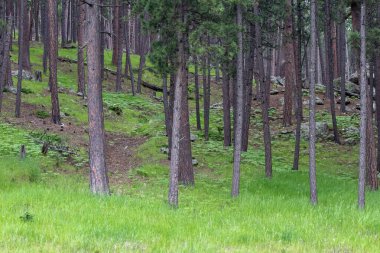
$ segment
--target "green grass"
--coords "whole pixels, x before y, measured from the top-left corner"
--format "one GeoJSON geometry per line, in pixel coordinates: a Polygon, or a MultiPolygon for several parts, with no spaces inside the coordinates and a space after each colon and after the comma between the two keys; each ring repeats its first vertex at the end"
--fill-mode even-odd
{"type": "MultiPolygon", "coordinates": [[[[191,114],[192,132],[198,135],[198,140],[192,146],[193,156],[200,162],[195,170],[196,182],[194,187],[180,187],[179,209],[171,209],[166,202],[167,196],[169,167],[165,165],[166,155],[159,152],[160,148],[168,144],[164,134],[163,109],[161,104],[143,95],[134,97],[129,94],[104,92],[105,124],[107,131],[137,136],[148,136],[148,140],[137,149],[136,154],[141,161],[139,166],[127,172],[128,182],[121,184],[111,184],[111,197],[100,197],[91,195],[88,188],[87,167],[80,170],[65,162],[65,157],[53,153],[45,157],[39,153],[41,146],[35,139],[41,137],[41,133],[33,133],[5,123],[0,123],[0,252],[378,252],[380,236],[380,196],[378,192],[368,192],[365,211],[359,211],[356,204],[357,186],[358,146],[340,146],[329,142],[317,144],[317,179],[319,204],[314,207],[309,204],[308,165],[308,148],[306,140],[301,142],[300,171],[291,171],[293,155],[294,139],[273,138],[273,180],[264,177],[264,154],[260,127],[261,117],[252,117],[253,128],[249,151],[243,154],[242,160],[240,196],[234,200],[230,196],[232,171],[232,148],[222,148],[221,111],[211,109],[210,130],[210,141],[202,141],[203,134],[194,130],[195,120],[194,113],[191,114]],[[20,143],[26,145],[28,153],[26,160],[19,160],[18,155],[20,143]],[[120,108],[121,114],[117,114],[111,107],[120,108]]],[[[62,110],[70,114],[69,119],[79,124],[87,124],[87,109],[82,99],[72,94],[59,94],[62,110]]],[[[25,102],[49,107],[50,102],[46,76],[42,83],[24,81],[24,87],[33,92],[22,95],[25,102]]],[[[62,68],[59,73],[60,86],[75,90],[75,71],[70,72],[68,68],[62,68]]],[[[343,127],[356,124],[358,118],[343,116],[338,119],[338,124],[343,127]]],[[[40,62],[38,55],[42,52],[37,43],[31,53],[32,62],[40,62]]],[[[60,51],[60,55],[75,56],[72,49],[60,51]]],[[[56,142],[66,142],[58,136],[43,137],[56,142]]],[[[318,119],[328,121],[328,115],[319,114],[318,119]]],[[[85,154],[81,154],[77,161],[83,164],[85,154]]],[[[192,100],[190,107],[193,113],[194,104],[192,100]]],[[[213,103],[218,101],[219,97],[213,97],[213,103]]]]}

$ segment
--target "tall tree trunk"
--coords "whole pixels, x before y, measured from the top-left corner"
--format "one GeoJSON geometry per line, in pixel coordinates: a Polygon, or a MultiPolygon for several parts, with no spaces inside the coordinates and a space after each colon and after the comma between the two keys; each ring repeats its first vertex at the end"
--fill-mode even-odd
{"type": "MultiPolygon", "coordinates": [[[[359,33],[360,31],[361,22],[360,19],[360,4],[361,0],[351,0],[351,9],[352,25],[353,31],[354,31],[359,33]]],[[[353,62],[354,72],[355,72],[359,73],[360,71],[359,67],[360,57],[359,47],[360,46],[356,45],[352,47],[353,53],[354,54],[351,54],[353,58],[353,62]]]]}
{"type": "MultiPolygon", "coordinates": [[[[117,61],[116,66],[117,66],[116,79],[116,92],[121,92],[122,90],[122,66],[123,46],[123,41],[122,26],[123,8],[118,7],[114,7],[117,8],[117,19],[115,20],[117,28],[116,30],[117,32],[116,38],[117,42],[116,49],[117,51],[113,51],[114,54],[116,52],[116,57],[117,61]]],[[[116,4],[120,6],[120,1],[116,0],[116,4]]]]}
{"type": "Polygon", "coordinates": [[[181,184],[186,185],[194,185],[194,173],[192,163],[192,157],[190,135],[189,108],[188,107],[188,84],[187,69],[186,71],[186,79],[183,79],[184,83],[182,87],[182,104],[180,132],[181,139],[180,142],[180,158],[179,156],[180,161],[178,179],[181,184]]]}
{"type": "Polygon", "coordinates": [[[302,18],[301,4],[300,0],[297,0],[297,17],[298,15],[297,24],[298,27],[297,32],[297,36],[293,36],[294,59],[296,88],[294,93],[295,101],[296,128],[295,141],[295,149],[293,163],[293,170],[298,170],[299,164],[300,149],[301,133],[301,126],[303,114],[302,111],[303,110],[302,105],[302,63],[301,56],[302,50],[301,52],[302,38],[302,18]]]}
{"type": "MultiPolygon", "coordinates": [[[[21,98],[22,78],[23,67],[24,49],[24,44],[23,40],[24,36],[24,28],[25,28],[23,19],[19,18],[19,27],[18,36],[19,34],[18,43],[19,48],[18,61],[18,78],[17,89],[16,100],[15,113],[15,117],[18,118],[21,116],[21,98]]],[[[19,0],[19,17],[23,17],[24,15],[25,10],[26,0],[19,0]]]]}
{"type": "Polygon", "coordinates": [[[113,10],[112,29],[112,64],[116,66],[118,61],[118,52],[119,52],[118,48],[119,42],[118,38],[119,34],[119,20],[120,22],[119,8],[118,6],[120,1],[118,0],[113,0],[113,10]]]}
{"type": "Polygon", "coordinates": [[[141,52],[139,66],[138,76],[137,87],[137,93],[141,93],[141,87],[143,71],[145,65],[146,57],[146,45],[148,41],[147,42],[147,37],[142,39],[144,39],[143,45],[144,44],[142,47],[141,52]]]}
{"type": "MultiPolygon", "coordinates": [[[[170,113],[168,92],[167,81],[167,76],[165,73],[162,78],[163,82],[162,86],[163,88],[163,102],[164,108],[165,120],[166,134],[168,138],[168,148],[170,151],[171,128],[171,117],[170,113]]],[[[170,159],[170,152],[168,152],[168,159],[170,159]]]]}
{"type": "Polygon", "coordinates": [[[40,4],[39,0],[35,0],[34,3],[34,8],[33,12],[34,16],[34,21],[35,39],[37,41],[39,41],[39,4],[40,4]]]}
{"type": "MultiPolygon", "coordinates": [[[[101,22],[100,26],[101,36],[100,34],[101,42],[101,51],[100,55],[101,61],[101,79],[104,80],[104,54],[106,46],[106,39],[104,31],[108,29],[106,29],[106,23],[105,25],[106,20],[105,18],[107,14],[107,8],[101,6],[100,9],[101,14],[100,21],[101,22]]],[[[78,27],[78,44],[79,42],[79,31],[80,27],[78,27]]],[[[104,0],[100,0],[100,2],[102,5],[104,4],[104,0]]],[[[80,18],[80,13],[79,14],[79,20],[80,18]]],[[[79,12],[80,12],[80,8],[79,7],[79,12]]]]}
{"type": "Polygon", "coordinates": [[[310,198],[311,204],[316,205],[318,201],[317,193],[316,170],[316,146],[315,148],[316,140],[316,124],[315,119],[316,109],[315,100],[316,102],[315,85],[315,77],[316,79],[315,71],[317,68],[316,60],[317,56],[317,39],[318,35],[317,26],[317,11],[316,0],[311,0],[311,55],[310,86],[309,116],[309,174],[310,194],[310,198]]]}
{"type": "MultiPolygon", "coordinates": [[[[376,90],[375,89],[376,99],[376,107],[377,137],[377,171],[380,172],[380,49],[379,51],[380,46],[380,42],[378,40],[376,43],[376,48],[378,48],[379,49],[375,51],[375,71],[374,69],[375,74],[375,78],[376,84],[374,85],[376,90]]],[[[377,8],[377,13],[378,27],[380,27],[380,4],[378,1],[377,8]]]]}
{"type": "Polygon", "coordinates": [[[7,4],[8,5],[4,6],[4,14],[6,15],[5,20],[5,26],[4,28],[2,41],[3,45],[3,55],[0,77],[0,113],[2,109],[3,91],[4,87],[8,86],[7,82],[9,78],[8,76],[8,72],[7,70],[11,68],[10,59],[10,48],[11,36],[12,30],[11,32],[12,22],[12,13],[10,10],[9,5],[11,4],[11,0],[7,0],[7,4]],[[6,6],[6,11],[5,13],[5,8],[6,6]]]}
{"type": "Polygon", "coordinates": [[[126,4],[124,2],[123,5],[125,16],[125,21],[123,27],[124,39],[126,47],[126,59],[125,74],[127,77],[128,73],[128,69],[129,71],[131,83],[131,88],[133,96],[135,95],[134,80],[134,76],[131,61],[130,56],[130,52],[129,33],[128,15],[128,9],[126,4]]]}
{"type": "Polygon", "coordinates": [[[248,147],[249,136],[250,118],[252,102],[252,88],[254,65],[254,49],[255,45],[254,42],[255,30],[254,25],[249,25],[249,37],[248,42],[250,46],[247,55],[245,62],[246,64],[244,83],[245,88],[244,101],[244,108],[243,123],[242,146],[242,151],[247,151],[248,147]]]}
{"type": "Polygon", "coordinates": [[[345,85],[346,81],[345,77],[346,77],[345,73],[346,65],[346,32],[344,14],[342,10],[341,17],[341,23],[338,25],[339,29],[339,35],[338,33],[339,39],[339,48],[338,46],[339,52],[339,62],[340,84],[341,105],[341,112],[345,112],[346,111],[346,107],[345,105],[346,101],[346,97],[345,92],[346,94],[345,85]]]}
{"type": "Polygon", "coordinates": [[[64,48],[67,42],[67,25],[68,7],[68,1],[70,0],[62,0],[62,7],[61,24],[61,47],[64,48]]]}
{"type": "Polygon", "coordinates": [[[231,146],[231,117],[230,108],[231,110],[230,101],[230,93],[229,82],[230,76],[228,73],[228,64],[224,63],[222,66],[223,70],[223,75],[222,79],[223,83],[222,82],[223,103],[223,119],[224,139],[224,147],[231,146]]]}
{"type": "MultiPolygon", "coordinates": [[[[174,96],[173,109],[172,132],[171,154],[170,167],[170,178],[169,183],[168,202],[170,206],[174,207],[178,207],[178,180],[181,161],[180,157],[181,153],[181,126],[184,108],[183,107],[183,95],[185,94],[184,90],[186,86],[187,73],[186,62],[186,57],[185,48],[184,35],[182,31],[177,31],[178,45],[178,67],[174,86],[175,84],[174,95],[172,92],[170,96],[174,96]]],[[[184,8],[184,4],[181,0],[180,9],[180,18],[183,19],[185,14],[184,8]]]]}
{"type": "MultiPolygon", "coordinates": [[[[46,16],[41,15],[41,28],[43,44],[43,71],[45,75],[47,71],[48,66],[47,68],[49,50],[48,27],[49,26],[48,22],[48,18],[44,17],[46,16]]],[[[47,13],[47,0],[41,0],[41,13],[47,13]]]]}
{"type": "Polygon", "coordinates": [[[51,98],[52,110],[51,117],[53,124],[60,124],[60,114],[58,94],[57,73],[58,44],[58,33],[57,10],[57,4],[56,0],[48,0],[48,7],[49,29],[49,86],[51,89],[51,98]]]}
{"type": "Polygon", "coordinates": [[[100,55],[101,48],[100,43],[100,19],[98,18],[100,14],[99,0],[93,0],[91,5],[87,5],[87,35],[88,41],[87,45],[88,81],[88,103],[89,137],[90,176],[90,188],[92,193],[104,195],[109,193],[107,170],[105,160],[104,120],[103,113],[102,90],[102,83],[100,71],[101,66],[100,55]]]}
{"type": "Polygon", "coordinates": [[[331,20],[332,16],[331,9],[330,0],[326,0],[324,5],[326,19],[325,22],[325,36],[326,58],[326,70],[327,88],[327,92],[329,99],[330,107],[330,111],[332,119],[333,128],[334,136],[334,141],[339,144],[340,143],[337,124],[336,118],[335,105],[334,91],[333,76],[333,67],[334,69],[333,62],[332,42],[331,33],[331,20]]]}
{"type": "Polygon", "coordinates": [[[6,58],[6,54],[5,53],[6,49],[6,45],[7,33],[8,20],[6,16],[6,12],[5,10],[6,8],[5,1],[1,1],[3,2],[0,2],[0,20],[4,22],[0,26],[0,111],[1,113],[3,94],[3,88],[5,85],[3,84],[5,80],[5,72],[6,68],[4,63],[6,58]]]}
{"type": "MultiPolygon", "coordinates": [[[[260,23],[256,23],[255,28],[255,32],[256,50],[255,48],[256,56],[257,80],[259,80],[260,90],[261,96],[260,100],[261,104],[263,121],[264,143],[265,153],[265,173],[266,177],[271,178],[272,176],[272,169],[271,146],[271,142],[269,120],[269,116],[270,82],[269,70],[266,77],[265,73],[262,47],[261,28],[260,23]]],[[[256,4],[254,8],[254,12],[255,16],[259,16],[259,6],[256,4]]]]}
{"type": "Polygon", "coordinates": [[[201,126],[200,111],[200,107],[199,88],[199,83],[198,64],[198,60],[197,56],[194,56],[194,64],[195,70],[194,74],[195,90],[194,89],[195,95],[196,112],[197,130],[201,130],[201,126]]]}
{"type": "Polygon", "coordinates": [[[86,5],[84,4],[79,0],[77,0],[77,4],[79,9],[79,13],[78,32],[78,56],[77,54],[78,62],[77,68],[78,74],[78,90],[77,88],[78,93],[81,93],[83,98],[85,97],[85,75],[84,54],[84,48],[85,44],[84,37],[85,30],[86,14],[86,5]]]}
{"type": "Polygon", "coordinates": [[[294,75],[295,70],[294,63],[294,51],[292,41],[293,28],[292,15],[292,0],[286,0],[286,10],[287,14],[285,24],[285,32],[284,36],[285,50],[285,57],[286,61],[285,66],[285,92],[284,96],[283,119],[283,126],[290,126],[292,123],[292,115],[293,97],[294,75]]]}
{"type": "MultiPolygon", "coordinates": [[[[243,82],[243,32],[239,29],[237,36],[238,38],[237,68],[237,76],[236,97],[237,105],[236,114],[236,128],[234,128],[234,139],[235,141],[233,163],[233,168],[232,191],[232,197],[235,197],[239,195],[240,181],[240,172],[241,150],[242,139],[243,119],[243,89],[244,91],[243,82]]],[[[241,29],[242,25],[242,7],[239,3],[237,6],[237,26],[241,29]]]]}
{"type": "MultiPolygon", "coordinates": [[[[28,4],[24,4],[24,15],[20,15],[23,25],[23,35],[22,39],[23,41],[22,43],[24,44],[22,48],[23,52],[22,65],[23,63],[23,69],[26,70],[30,71],[31,70],[30,57],[29,46],[30,48],[30,18],[31,20],[30,14],[28,10],[28,4]]],[[[23,0],[18,0],[21,1],[23,0]]]]}
{"type": "Polygon", "coordinates": [[[203,61],[203,92],[204,112],[204,130],[205,140],[208,141],[209,139],[209,123],[210,105],[210,88],[206,70],[207,71],[209,68],[209,61],[208,57],[204,56],[203,61]]]}
{"type": "Polygon", "coordinates": [[[366,38],[365,21],[365,17],[366,7],[365,0],[362,0],[361,8],[360,23],[361,23],[360,28],[360,109],[360,146],[359,169],[359,176],[358,199],[358,205],[361,210],[365,207],[365,193],[366,163],[367,149],[366,151],[367,139],[367,133],[366,128],[368,112],[367,107],[368,106],[367,99],[367,88],[366,65],[366,38]]]}

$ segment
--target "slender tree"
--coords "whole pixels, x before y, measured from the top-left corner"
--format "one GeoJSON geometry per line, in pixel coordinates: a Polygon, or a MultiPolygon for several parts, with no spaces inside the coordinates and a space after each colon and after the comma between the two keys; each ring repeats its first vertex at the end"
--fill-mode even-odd
{"type": "Polygon", "coordinates": [[[315,146],[316,140],[316,125],[315,118],[316,108],[315,103],[316,99],[315,88],[315,71],[317,67],[316,61],[317,55],[317,38],[318,34],[316,26],[317,18],[317,13],[316,0],[311,0],[311,9],[310,13],[311,21],[311,50],[310,81],[310,90],[309,113],[309,170],[310,192],[310,200],[313,205],[317,204],[317,194],[316,171],[316,150],[315,146]]]}
{"type": "Polygon", "coordinates": [[[292,123],[292,117],[293,97],[294,75],[295,70],[294,65],[294,50],[292,42],[293,27],[292,16],[292,0],[286,0],[286,9],[285,32],[284,36],[285,50],[285,57],[286,61],[285,66],[285,92],[284,96],[283,119],[283,126],[290,126],[292,123]]]}
{"type": "Polygon", "coordinates": [[[109,193],[107,170],[105,160],[104,120],[103,113],[102,90],[100,51],[101,51],[100,40],[100,19],[98,18],[100,14],[99,0],[87,0],[87,36],[88,40],[87,45],[87,63],[88,69],[87,73],[88,77],[88,101],[89,135],[89,146],[90,168],[90,188],[92,193],[103,195],[109,193]]]}
{"type": "Polygon", "coordinates": [[[324,3],[324,9],[326,18],[325,23],[324,31],[325,37],[326,59],[326,68],[327,90],[327,94],[329,99],[330,107],[330,111],[332,119],[333,128],[334,136],[334,141],[339,144],[340,143],[337,123],[336,119],[335,104],[334,90],[333,77],[333,68],[334,70],[333,62],[334,64],[332,48],[333,47],[332,42],[332,37],[331,33],[332,29],[332,19],[331,0],[326,0],[324,3]]]}
{"type": "Polygon", "coordinates": [[[194,91],[196,107],[196,116],[197,126],[197,130],[201,130],[201,126],[200,111],[200,107],[199,88],[199,83],[198,64],[198,59],[196,55],[194,58],[194,69],[195,67],[194,75],[194,79],[195,87],[194,91]]]}
{"type": "MultiPolygon", "coordinates": [[[[255,25],[255,36],[256,46],[255,50],[256,58],[256,74],[258,82],[260,89],[260,99],[262,112],[263,122],[264,141],[265,155],[265,173],[266,177],[271,178],[272,176],[272,166],[271,143],[270,129],[269,122],[269,118],[270,80],[270,70],[265,75],[262,43],[262,38],[261,25],[258,21],[255,25]]],[[[254,7],[254,13],[256,17],[260,15],[258,3],[254,7]]]]}
{"type": "Polygon", "coordinates": [[[367,98],[367,89],[366,54],[366,35],[365,22],[366,4],[365,0],[362,0],[361,4],[360,19],[360,109],[360,146],[359,169],[359,176],[358,199],[358,205],[361,210],[365,207],[365,196],[366,162],[366,156],[367,134],[366,127],[368,114],[367,105],[368,107],[367,98]]]}
{"type": "MultiPolygon", "coordinates": [[[[21,115],[21,97],[22,79],[24,51],[24,44],[23,40],[24,36],[24,28],[25,28],[23,19],[19,18],[19,27],[18,36],[19,34],[18,43],[19,48],[18,61],[18,78],[17,89],[16,100],[15,113],[15,117],[19,118],[21,115]]],[[[19,17],[23,17],[24,15],[26,0],[19,0],[19,17]]]]}
{"type": "Polygon", "coordinates": [[[81,0],[78,0],[77,2],[79,10],[78,34],[78,50],[77,54],[78,62],[77,68],[78,74],[78,85],[77,89],[79,95],[80,93],[84,99],[85,93],[85,75],[84,54],[84,49],[85,43],[84,38],[85,32],[86,10],[86,5],[81,2],[81,0]]]}
{"type": "MultiPolygon", "coordinates": [[[[116,48],[113,52],[114,55],[115,53],[117,70],[116,75],[116,89],[115,87],[116,92],[121,92],[122,88],[122,66],[123,46],[123,41],[122,26],[123,8],[117,7],[115,5],[117,16],[115,16],[115,23],[114,28],[116,28],[115,33],[117,32],[117,33],[114,38],[116,41],[116,48]]],[[[119,6],[120,6],[120,1],[116,0],[115,4],[119,6]]]]}
{"type": "Polygon", "coordinates": [[[68,0],[62,0],[61,6],[62,6],[61,24],[61,47],[64,48],[67,42],[67,25],[68,7],[68,0]]]}
{"type": "MultiPolygon", "coordinates": [[[[182,100],[183,92],[183,87],[185,82],[186,74],[186,62],[183,41],[183,33],[179,31],[177,36],[178,36],[179,45],[178,56],[179,57],[177,75],[176,73],[174,100],[173,114],[172,133],[171,153],[170,168],[170,179],[168,199],[169,205],[173,207],[178,207],[178,179],[180,160],[180,145],[181,133],[180,128],[183,106],[182,100]]],[[[183,14],[183,8],[181,8],[181,17],[183,14]]]]}
{"type": "MultiPolygon", "coordinates": [[[[243,33],[239,28],[238,35],[238,42],[237,65],[237,74],[236,97],[236,128],[234,128],[234,136],[235,140],[234,153],[233,171],[232,188],[232,197],[235,197],[239,195],[240,175],[241,150],[242,140],[243,116],[243,62],[243,33]]],[[[240,29],[242,26],[242,6],[239,4],[237,4],[237,24],[240,29]]]]}
{"type": "Polygon", "coordinates": [[[203,94],[204,110],[203,115],[204,113],[204,130],[205,140],[208,141],[209,137],[209,124],[210,106],[210,83],[208,79],[209,75],[207,75],[207,70],[210,68],[209,63],[209,58],[205,56],[204,55],[203,62],[203,94]]]}
{"type": "Polygon", "coordinates": [[[222,66],[223,70],[222,83],[223,103],[223,121],[224,141],[224,147],[231,146],[231,125],[230,98],[230,94],[229,81],[230,77],[228,73],[228,64],[224,62],[222,66]]]}
{"type": "Polygon", "coordinates": [[[58,47],[58,35],[57,12],[57,4],[56,0],[48,0],[48,7],[49,29],[49,84],[51,95],[52,112],[51,115],[53,124],[60,124],[60,112],[58,95],[57,74],[57,69],[58,47]]]}

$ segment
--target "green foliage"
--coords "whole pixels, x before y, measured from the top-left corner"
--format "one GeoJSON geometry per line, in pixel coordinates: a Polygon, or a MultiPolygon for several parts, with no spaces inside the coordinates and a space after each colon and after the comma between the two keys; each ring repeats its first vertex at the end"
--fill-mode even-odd
{"type": "Polygon", "coordinates": [[[50,114],[47,112],[43,110],[39,110],[37,111],[36,112],[36,116],[39,118],[44,119],[50,117],[50,114]]]}

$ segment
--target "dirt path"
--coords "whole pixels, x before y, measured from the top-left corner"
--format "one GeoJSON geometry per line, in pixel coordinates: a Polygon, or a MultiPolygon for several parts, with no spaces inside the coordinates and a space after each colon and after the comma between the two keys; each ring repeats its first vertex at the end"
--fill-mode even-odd
{"type": "MultiPolygon", "coordinates": [[[[36,112],[39,110],[46,110],[45,106],[22,103],[21,118],[13,118],[13,98],[6,98],[3,109],[5,115],[0,117],[0,121],[31,131],[37,131],[44,132],[47,134],[56,134],[60,136],[66,141],[70,148],[79,148],[88,149],[88,131],[86,125],[77,125],[68,117],[64,117],[62,120],[63,125],[57,125],[50,122],[50,118],[43,119],[36,117],[36,112]]],[[[106,133],[106,162],[109,173],[109,179],[112,184],[122,184],[128,182],[128,171],[131,169],[139,166],[141,161],[136,155],[137,148],[147,140],[147,138],[141,137],[132,137],[117,133],[106,133]]],[[[87,173],[88,165],[85,165],[80,171],[87,173]]]]}

